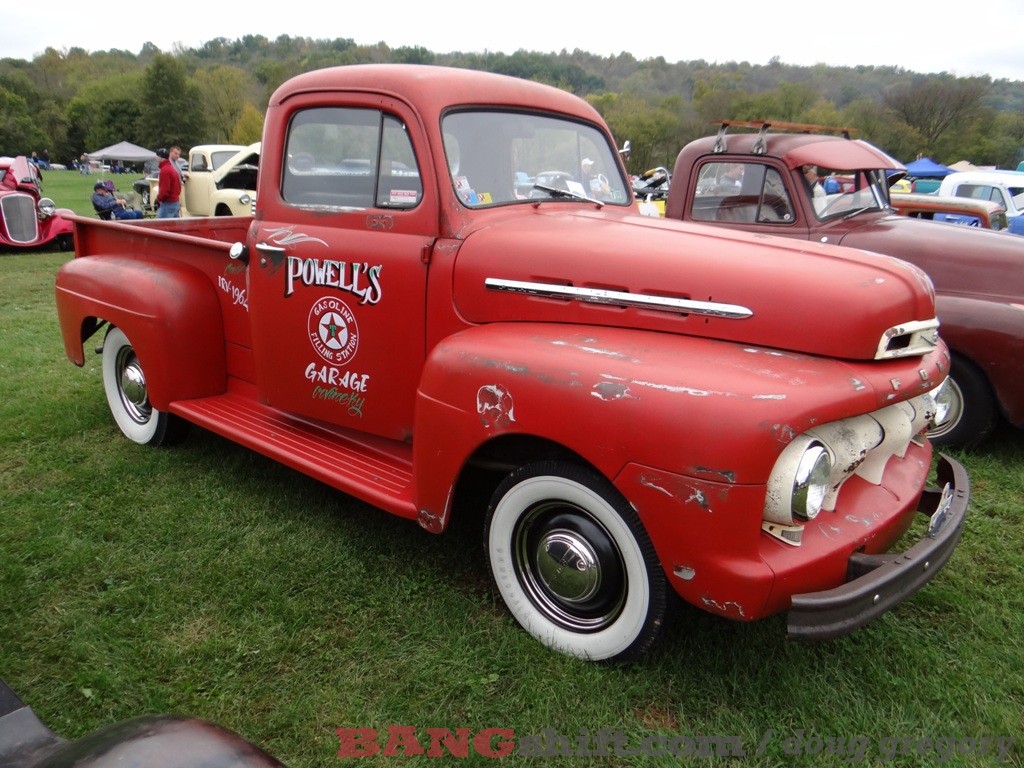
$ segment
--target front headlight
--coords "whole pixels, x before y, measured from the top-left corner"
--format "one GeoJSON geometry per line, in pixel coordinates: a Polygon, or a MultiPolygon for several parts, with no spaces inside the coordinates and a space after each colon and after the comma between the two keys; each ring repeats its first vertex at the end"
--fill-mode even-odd
{"type": "Polygon", "coordinates": [[[931,429],[935,429],[945,424],[951,419],[953,409],[957,400],[954,388],[956,384],[947,377],[931,394],[934,400],[935,412],[929,425],[931,429]]]}
{"type": "Polygon", "coordinates": [[[768,481],[764,520],[786,526],[794,526],[814,519],[821,510],[830,489],[830,479],[833,463],[832,455],[822,442],[812,437],[804,435],[793,441],[783,452],[768,481]]]}
{"type": "Polygon", "coordinates": [[[242,193],[239,198],[239,203],[243,205],[249,205],[251,201],[251,196],[247,193],[242,193]]]}
{"type": "Polygon", "coordinates": [[[37,205],[37,208],[40,218],[48,218],[54,215],[56,211],[56,205],[52,199],[44,197],[40,199],[37,205]]]}

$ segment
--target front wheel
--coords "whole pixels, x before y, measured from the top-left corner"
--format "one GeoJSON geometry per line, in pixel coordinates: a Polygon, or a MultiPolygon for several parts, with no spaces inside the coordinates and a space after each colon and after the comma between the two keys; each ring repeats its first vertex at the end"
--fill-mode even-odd
{"type": "Polygon", "coordinates": [[[982,442],[994,429],[997,419],[995,400],[990,385],[982,372],[972,363],[954,354],[949,378],[946,384],[949,413],[946,421],[929,431],[928,436],[933,445],[945,447],[970,447],[982,442]]]}
{"type": "Polygon", "coordinates": [[[178,417],[156,409],[150,404],[146,376],[129,340],[119,328],[111,326],[105,337],[102,352],[102,371],[105,392],[109,407],[117,425],[126,436],[137,443],[155,446],[168,445],[183,439],[188,423],[178,417]]]}
{"type": "Polygon", "coordinates": [[[582,466],[561,462],[542,462],[520,468],[500,483],[489,506],[484,530],[485,548],[491,576],[507,607],[522,627],[541,642],[561,652],[592,660],[625,661],[642,654],[654,641],[663,623],[668,586],[651,542],[632,508],[607,480],[582,466]]]}

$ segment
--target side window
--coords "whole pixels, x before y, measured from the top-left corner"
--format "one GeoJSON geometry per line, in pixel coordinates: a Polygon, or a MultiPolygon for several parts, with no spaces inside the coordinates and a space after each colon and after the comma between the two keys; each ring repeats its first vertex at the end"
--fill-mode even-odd
{"type": "Polygon", "coordinates": [[[960,184],[957,189],[957,196],[981,200],[987,200],[1003,204],[1004,202],[999,190],[991,186],[979,184],[960,184]]]}
{"type": "Polygon", "coordinates": [[[298,206],[341,208],[411,208],[418,204],[422,196],[418,169],[408,135],[400,121],[377,110],[349,108],[314,108],[297,113],[291,122],[286,149],[286,161],[282,182],[282,196],[286,202],[298,206]]]}
{"type": "Polygon", "coordinates": [[[410,140],[401,122],[391,116],[384,116],[381,159],[376,200],[378,207],[395,208],[412,208],[419,202],[422,192],[422,187],[410,140]]]}
{"type": "Polygon", "coordinates": [[[194,159],[190,170],[194,172],[203,172],[209,170],[207,164],[206,157],[203,155],[197,155],[194,159]]]}
{"type": "Polygon", "coordinates": [[[788,223],[794,220],[793,207],[779,171],[759,163],[725,162],[707,162],[699,171],[696,192],[692,204],[691,217],[697,221],[711,221],[741,223],[788,223]]]}

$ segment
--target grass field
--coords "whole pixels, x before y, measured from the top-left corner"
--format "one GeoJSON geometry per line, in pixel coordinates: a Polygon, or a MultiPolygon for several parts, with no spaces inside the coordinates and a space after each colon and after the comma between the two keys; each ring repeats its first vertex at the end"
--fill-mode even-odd
{"type": "MultiPolygon", "coordinates": [[[[944,571],[909,602],[853,636],[809,646],[785,641],[783,617],[740,625],[687,608],[646,658],[630,667],[598,666],[551,653],[522,632],[487,587],[478,534],[470,526],[438,538],[199,429],[176,449],[142,449],[121,436],[107,411],[96,355],[80,370],[65,360],[55,316],[52,280],[66,253],[0,254],[0,674],[53,729],[71,738],[140,713],[175,712],[212,720],[245,736],[293,768],[408,764],[403,758],[340,759],[338,728],[412,727],[427,747],[427,728],[513,729],[518,740],[550,730],[576,741],[582,731],[618,730],[625,749],[690,748],[716,736],[730,739],[721,755],[745,751],[741,766],[997,765],[1007,737],[1017,739],[1000,764],[1024,765],[1024,434],[1006,429],[982,449],[957,455],[972,475],[972,506],[961,545],[944,571]]],[[[517,753],[503,763],[541,765],[665,765],[665,756],[527,758],[517,753]]],[[[46,174],[47,194],[77,211],[92,179],[68,172],[46,174]]],[[[461,765],[494,764],[471,751],[461,765]]],[[[684,764],[725,764],[725,758],[703,757],[684,764]]]]}
{"type": "Polygon", "coordinates": [[[118,192],[138,208],[138,202],[131,183],[143,176],[139,174],[94,174],[84,175],[72,170],[67,171],[46,171],[43,175],[43,194],[53,199],[59,208],[68,208],[81,215],[90,216],[95,215],[91,200],[94,184],[100,180],[113,180],[118,192]]]}

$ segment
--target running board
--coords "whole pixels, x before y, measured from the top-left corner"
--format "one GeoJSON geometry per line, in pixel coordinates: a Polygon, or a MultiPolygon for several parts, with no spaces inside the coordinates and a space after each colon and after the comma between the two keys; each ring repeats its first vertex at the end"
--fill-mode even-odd
{"type": "Polygon", "coordinates": [[[173,402],[168,411],[197,425],[312,477],[359,499],[402,517],[416,519],[416,511],[412,497],[412,445],[365,436],[349,437],[283,413],[242,394],[229,392],[219,396],[173,402]]]}

